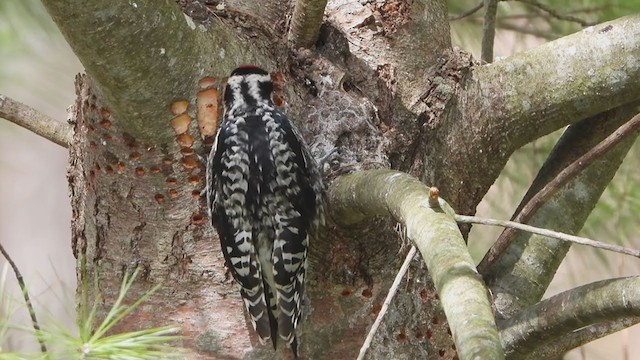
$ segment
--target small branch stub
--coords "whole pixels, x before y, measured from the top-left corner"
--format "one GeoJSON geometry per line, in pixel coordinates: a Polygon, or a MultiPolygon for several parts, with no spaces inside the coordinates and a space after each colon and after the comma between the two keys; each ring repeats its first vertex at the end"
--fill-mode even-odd
{"type": "Polygon", "coordinates": [[[440,209],[439,198],[439,189],[435,187],[431,187],[429,190],[429,204],[430,208],[435,209],[440,209]]]}

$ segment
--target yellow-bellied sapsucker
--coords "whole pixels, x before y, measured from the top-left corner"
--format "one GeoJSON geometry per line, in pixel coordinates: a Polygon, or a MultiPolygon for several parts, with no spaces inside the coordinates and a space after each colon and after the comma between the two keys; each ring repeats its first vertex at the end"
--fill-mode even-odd
{"type": "Polygon", "coordinates": [[[228,268],[241,287],[241,295],[254,327],[263,343],[271,339],[275,349],[278,337],[289,344],[297,358],[297,341],[295,331],[300,320],[310,232],[323,220],[324,186],[317,166],[299,132],[283,112],[276,108],[272,100],[273,82],[267,72],[255,66],[243,66],[234,70],[228,79],[224,94],[225,113],[207,162],[207,200],[212,223],[219,235],[222,249],[228,268]]]}

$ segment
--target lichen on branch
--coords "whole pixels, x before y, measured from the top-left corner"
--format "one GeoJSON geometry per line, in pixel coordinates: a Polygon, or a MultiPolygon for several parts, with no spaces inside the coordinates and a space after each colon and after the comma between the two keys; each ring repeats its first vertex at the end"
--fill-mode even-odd
{"type": "MultiPolygon", "coordinates": [[[[486,289],[476,270],[472,259],[452,214],[439,208],[434,209],[429,204],[429,189],[419,181],[407,174],[390,170],[370,170],[347,175],[335,180],[329,192],[329,200],[333,219],[340,224],[345,225],[353,224],[377,216],[391,216],[405,225],[408,238],[416,244],[434,281],[452,332],[460,359],[500,359],[504,357],[500,343],[486,289]]],[[[446,209],[446,203],[441,201],[442,206],[446,209]]]]}
{"type": "Polygon", "coordinates": [[[560,338],[580,328],[587,326],[631,316],[640,316],[640,276],[605,280],[593,283],[569,290],[545,300],[498,324],[501,330],[500,335],[506,353],[512,358],[521,358],[544,344],[547,339],[560,338]]]}

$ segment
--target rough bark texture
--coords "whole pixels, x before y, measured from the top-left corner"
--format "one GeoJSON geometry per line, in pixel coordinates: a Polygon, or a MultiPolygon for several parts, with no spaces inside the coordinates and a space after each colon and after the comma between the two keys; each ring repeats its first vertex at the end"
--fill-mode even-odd
{"type": "MultiPolygon", "coordinates": [[[[281,73],[285,79],[286,108],[318,157],[334,152],[324,169],[328,184],[340,175],[366,169],[393,168],[409,172],[430,185],[436,185],[458,213],[471,214],[514,150],[545,133],[639,98],[640,70],[639,17],[630,17],[594,27],[545,47],[487,66],[478,66],[467,53],[451,48],[445,0],[366,2],[329,1],[316,48],[296,50],[287,49],[285,14],[293,9],[287,1],[228,1],[222,10],[192,1],[157,1],[95,2],[44,0],[45,4],[87,70],[88,77],[80,77],[69,172],[73,211],[73,249],[78,259],[80,280],[99,281],[90,296],[108,306],[117,292],[123,273],[139,266],[144,270],[131,297],[160,282],[165,286],[122,329],[173,324],[180,326],[193,358],[267,358],[291,356],[285,348],[276,355],[268,346],[261,346],[244,317],[237,287],[226,273],[216,237],[199,200],[204,172],[195,154],[206,156],[208,142],[200,140],[194,121],[189,128],[190,142],[175,138],[171,130],[169,103],[187,98],[191,117],[198,81],[204,74],[220,78],[237,65],[251,62],[281,73]],[[566,66],[556,73],[551,63],[566,66]]],[[[301,331],[302,355],[311,359],[354,358],[400,264],[403,232],[394,230],[395,221],[380,219],[356,226],[329,225],[312,244],[306,315],[301,331]]],[[[369,354],[371,358],[401,358],[453,359],[458,357],[435,289],[422,263],[415,260],[405,290],[397,296],[369,354]]]]}
{"type": "Polygon", "coordinates": [[[201,354],[213,353],[219,356],[236,356],[238,349],[251,348],[250,331],[243,325],[244,319],[237,289],[226,276],[226,271],[217,241],[202,212],[201,203],[192,196],[202,190],[202,168],[187,169],[176,145],[169,149],[163,149],[151,144],[142,143],[118,129],[118,122],[103,106],[90,80],[84,76],[77,79],[77,93],[75,134],[71,151],[69,175],[73,209],[73,251],[79,262],[79,283],[89,283],[89,298],[102,302],[104,311],[117,295],[120,282],[124,274],[138,267],[142,270],[137,286],[131,293],[132,300],[160,281],[165,284],[137,316],[126,320],[122,328],[139,329],[152,326],[184,323],[182,329],[186,346],[201,354]]]}

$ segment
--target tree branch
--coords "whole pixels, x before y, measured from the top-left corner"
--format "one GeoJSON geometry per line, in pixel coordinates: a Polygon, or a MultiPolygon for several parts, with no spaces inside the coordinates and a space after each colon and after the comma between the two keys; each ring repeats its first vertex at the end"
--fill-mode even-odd
{"type": "Polygon", "coordinates": [[[582,327],[631,316],[640,316],[640,277],[631,277],[601,281],[575,288],[552,297],[498,324],[503,346],[507,355],[513,358],[521,358],[526,354],[533,351],[542,343],[547,340],[564,336],[582,327]]]}
{"type": "Polygon", "coordinates": [[[640,14],[596,26],[487,65],[473,67],[469,73],[462,73],[461,89],[453,100],[459,106],[438,122],[439,128],[425,133],[425,139],[442,139],[442,141],[423,141],[425,158],[420,160],[429,165],[423,178],[424,182],[438,185],[443,195],[460,214],[473,215],[479,202],[494,182],[515,150],[536,139],[562,127],[638,100],[640,95],[635,89],[640,87],[640,67],[633,66],[632,59],[640,58],[640,43],[630,38],[640,36],[640,14]],[[459,123],[459,119],[465,119],[463,127],[459,123]],[[462,173],[454,169],[467,169],[462,173]]]}
{"type": "Polygon", "coordinates": [[[557,359],[568,351],[595,340],[609,335],[640,323],[640,317],[635,317],[631,316],[584,327],[563,336],[552,339],[545,343],[537,347],[530,353],[521,358],[523,360],[532,360],[557,359]]]}
{"type": "Polygon", "coordinates": [[[189,17],[183,14],[179,6],[173,1],[138,0],[134,2],[124,1],[104,1],[88,2],[80,0],[61,1],[53,0],[43,0],[44,5],[74,51],[106,101],[110,111],[120,123],[119,128],[144,141],[155,144],[168,143],[174,141],[172,132],[167,124],[172,115],[167,111],[168,104],[193,92],[195,84],[204,75],[225,76],[240,63],[258,63],[262,66],[271,66],[269,56],[259,56],[258,42],[251,43],[255,47],[248,47],[247,41],[239,41],[234,33],[218,21],[207,26],[197,24],[189,17]]]}
{"type": "Polygon", "coordinates": [[[481,44],[481,59],[487,63],[493,62],[493,53],[495,33],[496,21],[497,6],[498,0],[484,0],[484,4],[485,10],[483,26],[483,34],[481,44]]]}
{"type": "Polygon", "coordinates": [[[537,37],[551,41],[560,37],[558,34],[548,31],[541,30],[537,29],[531,29],[524,27],[526,26],[512,24],[506,21],[498,21],[496,26],[501,29],[520,33],[537,37]]]}
{"type": "Polygon", "coordinates": [[[4,95],[0,94],[0,116],[32,132],[65,148],[69,146],[72,129],[70,125],[58,121],[34,109],[29,106],[14,100],[4,95]]]}
{"type": "Polygon", "coordinates": [[[459,223],[468,223],[488,225],[499,226],[512,229],[524,231],[535,234],[564,241],[610,251],[640,258],[640,250],[632,249],[617,245],[602,242],[583,237],[572,235],[532,226],[512,221],[504,221],[492,219],[488,219],[471,216],[460,215],[456,214],[454,219],[459,223]]]}
{"type": "Polygon", "coordinates": [[[320,31],[320,27],[322,23],[327,0],[296,0],[288,36],[289,41],[294,49],[303,48],[310,48],[316,43],[320,31]]]}
{"type": "Polygon", "coordinates": [[[451,215],[440,208],[432,209],[429,204],[429,190],[421,182],[406,174],[389,170],[373,170],[359,172],[336,179],[329,192],[330,203],[334,220],[343,225],[353,224],[375,216],[391,216],[406,225],[407,236],[416,244],[429,270],[439,295],[453,335],[458,353],[461,359],[501,359],[503,356],[486,290],[478,276],[461,234],[451,215]]]}
{"type": "Polygon", "coordinates": [[[486,139],[490,145],[501,149],[507,154],[536,139],[562,127],[580,120],[640,99],[640,94],[633,90],[640,86],[640,66],[629,66],[627,59],[640,58],[640,42],[633,40],[640,35],[640,15],[632,15],[585,29],[577,33],[556,40],[497,62],[477,68],[460,103],[463,115],[474,119],[474,133],[494,134],[486,139]]]}
{"type": "MultiPolygon", "coordinates": [[[[581,172],[594,161],[601,157],[629,136],[636,135],[640,125],[640,114],[638,114],[621,127],[563,170],[551,181],[544,186],[538,193],[531,198],[514,219],[515,222],[521,223],[525,223],[529,221],[535,212],[568,182],[581,172]]],[[[488,269],[514,240],[517,232],[513,229],[506,229],[492,246],[478,266],[479,273],[485,273],[488,269]]]]}
{"type": "MultiPolygon", "coordinates": [[[[535,0],[497,0],[500,1],[518,1],[529,5],[539,9],[545,12],[552,17],[561,20],[575,22],[583,26],[590,26],[594,24],[574,16],[561,14],[549,7],[535,0]]],[[[474,14],[484,6],[484,2],[480,2],[479,4],[472,8],[457,15],[450,15],[448,20],[453,21],[459,20],[474,14]]],[[[580,8],[569,12],[569,14],[584,13],[604,10],[604,6],[600,6],[596,7],[590,7],[580,8]]],[[[517,14],[515,15],[510,15],[502,16],[503,19],[512,18],[518,18],[522,17],[526,18],[535,17],[540,17],[542,14],[517,14]]]]}
{"type": "Polygon", "coordinates": [[[7,261],[11,267],[15,275],[24,298],[32,323],[35,333],[35,335],[40,345],[41,353],[47,353],[47,348],[45,342],[40,333],[41,329],[38,322],[33,305],[30,299],[29,293],[21,273],[19,269],[15,263],[1,243],[0,244],[0,252],[7,261]]]}
{"type": "MultiPolygon", "coordinates": [[[[538,29],[537,28],[533,29],[528,28],[526,24],[522,25],[523,24],[517,25],[513,24],[508,21],[504,20],[508,17],[501,17],[496,23],[496,28],[507,30],[537,37],[552,41],[562,36],[551,32],[538,29]]],[[[481,23],[479,19],[471,19],[470,21],[475,24],[479,24],[481,23]]]]}
{"type": "MultiPolygon", "coordinates": [[[[495,309],[502,316],[507,317],[540,301],[570,247],[569,243],[521,232],[512,244],[483,277],[493,293],[495,309]]],[[[579,174],[559,191],[537,211],[528,223],[535,226],[574,234],[579,231],[617,170],[636,138],[631,136],[579,174]]],[[[527,202],[562,171],[625,123],[637,110],[636,105],[630,104],[587,119],[571,126],[565,131],[536,177],[515,213],[514,217],[527,202]]]]}
{"type": "Polygon", "coordinates": [[[479,4],[472,8],[457,15],[449,16],[449,21],[454,21],[459,20],[474,14],[484,6],[484,2],[480,2],[479,4]]]}
{"type": "Polygon", "coordinates": [[[577,23],[584,27],[594,25],[594,24],[574,16],[561,14],[552,8],[536,0],[510,0],[512,1],[516,1],[532,6],[541,10],[547,13],[551,16],[558,19],[577,23]]]}

